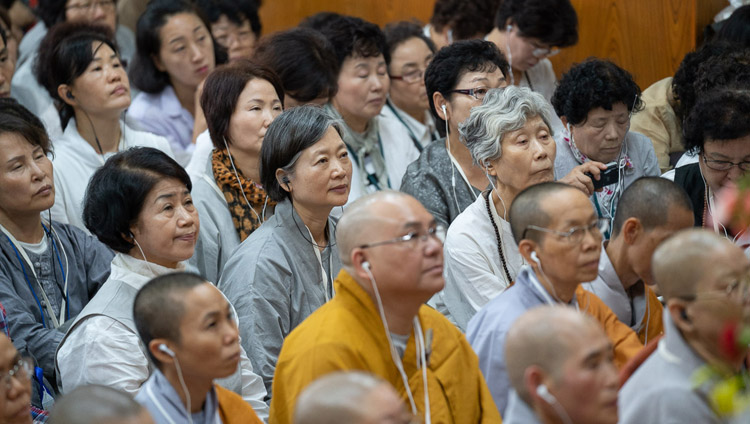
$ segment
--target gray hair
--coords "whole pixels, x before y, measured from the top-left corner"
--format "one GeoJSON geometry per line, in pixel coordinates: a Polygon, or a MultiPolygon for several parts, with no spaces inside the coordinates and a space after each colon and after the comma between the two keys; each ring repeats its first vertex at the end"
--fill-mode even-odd
{"type": "Polygon", "coordinates": [[[482,105],[474,107],[465,122],[459,124],[459,135],[470,151],[474,164],[481,166],[487,161],[492,161],[502,157],[502,139],[507,133],[521,129],[530,118],[540,116],[550,130],[550,134],[554,136],[550,124],[552,118],[547,101],[543,96],[528,89],[513,86],[489,90],[484,99],[482,105]]]}
{"type": "Polygon", "coordinates": [[[298,397],[294,414],[294,424],[321,424],[354,423],[361,421],[361,401],[374,389],[382,384],[389,384],[375,375],[361,371],[352,371],[348,372],[336,372],[323,376],[306,387],[298,397]]]}
{"type": "Polygon", "coordinates": [[[63,424],[67,423],[88,424],[95,424],[112,420],[136,417],[142,413],[143,407],[126,392],[102,385],[91,384],[78,387],[70,392],[65,394],[56,401],[49,417],[49,424],[63,424]]]}

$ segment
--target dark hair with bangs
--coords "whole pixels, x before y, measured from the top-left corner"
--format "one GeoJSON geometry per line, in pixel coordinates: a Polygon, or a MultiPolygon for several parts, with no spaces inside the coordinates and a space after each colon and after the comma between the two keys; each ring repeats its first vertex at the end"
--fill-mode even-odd
{"type": "Polygon", "coordinates": [[[100,43],[97,49],[106,44],[119,56],[119,52],[112,32],[107,26],[74,22],[63,22],[50,28],[40,45],[38,51],[38,55],[34,64],[34,73],[39,84],[44,87],[55,102],[60,117],[62,129],[65,129],[69,121],[74,115],[74,108],[63,101],[58,92],[58,87],[63,84],[72,85],[76,79],[82,75],[94,59],[95,53],[91,43],[100,43]]]}
{"type": "MultiPolygon", "coordinates": [[[[42,20],[47,28],[49,28],[61,22],[65,21],[65,16],[67,0],[38,0],[37,6],[34,10],[35,14],[42,20]]],[[[117,0],[113,0],[113,4],[117,5],[117,0]]]]}
{"type": "Polygon", "coordinates": [[[337,93],[337,77],[339,70],[339,65],[331,44],[320,32],[309,28],[295,28],[285,31],[276,33],[261,40],[254,53],[253,60],[270,68],[279,76],[285,93],[300,103],[306,103],[322,97],[332,98],[337,93]]]}
{"type": "Polygon", "coordinates": [[[452,31],[453,39],[456,41],[474,38],[479,34],[483,35],[489,33],[493,27],[493,21],[498,5],[498,0],[436,0],[433,9],[433,13],[430,19],[430,25],[438,31],[443,31],[446,27],[452,31]]]}
{"type": "Polygon", "coordinates": [[[83,221],[87,229],[103,243],[118,252],[128,253],[136,246],[127,235],[137,220],[146,198],[152,189],[161,181],[172,178],[179,180],[190,192],[192,184],[187,172],[174,160],[161,151],[150,147],[134,147],[111,156],[94,174],[88,184],[85,197],[83,213],[83,221]]]}
{"type": "Polygon", "coordinates": [[[244,59],[227,65],[222,65],[209,74],[206,79],[200,101],[205,117],[210,136],[215,148],[219,150],[225,150],[224,140],[229,146],[235,142],[228,137],[231,120],[241,94],[248,82],[254,79],[260,79],[269,82],[273,87],[283,107],[284,92],[280,81],[273,71],[266,67],[257,64],[249,60],[244,59]]]}
{"type": "Polygon", "coordinates": [[[446,100],[452,99],[452,93],[462,76],[468,72],[487,71],[491,72],[499,68],[507,79],[509,70],[508,62],[494,43],[477,39],[458,41],[439,50],[425,72],[425,82],[430,108],[436,120],[437,127],[443,137],[445,121],[437,115],[433,97],[435,92],[441,93],[446,100]]]}
{"type": "Polygon", "coordinates": [[[578,42],[578,25],[577,14],[569,0],[501,0],[495,19],[494,26],[500,30],[505,32],[508,21],[513,23],[524,37],[535,38],[547,45],[559,47],[566,47],[574,45],[578,42]]]}
{"type": "Polygon", "coordinates": [[[18,134],[34,146],[40,146],[46,154],[50,153],[50,141],[43,124],[39,118],[22,105],[12,98],[0,98],[0,135],[7,133],[13,133],[18,134]]]}
{"type": "Polygon", "coordinates": [[[612,62],[607,60],[589,58],[585,62],[575,65],[563,75],[552,97],[551,102],[558,116],[564,116],[571,125],[577,125],[585,122],[590,111],[600,107],[606,110],[611,110],[614,104],[623,103],[629,112],[636,112],[643,109],[643,102],[640,97],[641,91],[629,73],[612,62]]]}
{"type": "Polygon", "coordinates": [[[721,141],[737,139],[750,135],[750,91],[750,87],[741,89],[725,89],[710,93],[698,101],[685,121],[683,129],[684,145],[686,150],[695,149],[702,153],[706,141],[721,141]]]}
{"type": "Polygon", "coordinates": [[[436,47],[434,43],[429,37],[425,36],[423,30],[417,23],[410,21],[400,21],[387,24],[383,30],[386,39],[386,43],[389,55],[392,55],[399,45],[413,38],[418,38],[425,42],[433,54],[436,52],[436,47]]]}
{"type": "Polygon", "coordinates": [[[230,21],[240,26],[247,20],[253,33],[258,39],[261,33],[262,27],[258,13],[259,4],[252,0],[196,0],[196,4],[203,12],[211,24],[216,23],[222,15],[226,16],[230,21]]]}
{"type": "Polygon", "coordinates": [[[385,36],[378,26],[374,24],[356,17],[340,15],[341,16],[331,17],[327,25],[320,29],[321,33],[331,42],[340,68],[346,58],[351,57],[376,57],[381,54],[384,56],[386,63],[390,63],[390,55],[386,46],[385,36]]]}

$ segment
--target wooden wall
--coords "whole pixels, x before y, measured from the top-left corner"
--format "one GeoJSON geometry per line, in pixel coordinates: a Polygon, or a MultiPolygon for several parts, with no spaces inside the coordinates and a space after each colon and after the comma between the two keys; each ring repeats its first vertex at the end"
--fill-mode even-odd
{"type": "MultiPolygon", "coordinates": [[[[685,54],[695,48],[705,26],[711,23],[714,15],[729,4],[727,0],[570,0],[579,14],[579,44],[565,50],[551,59],[559,76],[573,64],[592,56],[611,59],[632,73],[642,89],[654,82],[673,74],[685,54]]],[[[431,15],[434,0],[264,0],[260,13],[266,34],[295,26],[302,18],[320,11],[332,11],[357,16],[380,25],[396,20],[416,18],[425,23],[431,15]]]]}

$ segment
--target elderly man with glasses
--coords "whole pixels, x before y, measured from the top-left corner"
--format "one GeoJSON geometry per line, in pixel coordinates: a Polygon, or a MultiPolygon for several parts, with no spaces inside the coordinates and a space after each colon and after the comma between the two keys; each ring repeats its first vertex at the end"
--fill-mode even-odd
{"type": "Polygon", "coordinates": [[[657,350],[643,363],[622,388],[620,399],[621,423],[636,423],[643,424],[673,422],[710,423],[723,422],[710,400],[714,381],[706,381],[697,385],[695,377],[700,373],[712,370],[724,380],[740,373],[749,348],[746,343],[726,346],[721,342],[728,330],[740,330],[749,324],[750,310],[750,261],[739,248],[722,237],[705,230],[693,229],[681,232],[661,245],[654,253],[653,262],[654,277],[667,302],[663,314],[665,336],[659,343],[657,350]]]}
{"type": "Polygon", "coordinates": [[[614,363],[620,368],[643,347],[637,335],[619,319],[598,297],[582,288],[581,283],[593,280],[597,276],[603,233],[609,225],[608,220],[598,217],[586,194],[578,189],[562,183],[547,182],[529,187],[516,196],[510,209],[510,225],[520,253],[528,264],[522,267],[513,285],[488,303],[469,321],[467,337],[479,357],[480,368],[489,383],[490,391],[502,415],[507,405],[510,386],[505,358],[505,343],[508,332],[513,324],[525,311],[547,304],[564,304],[590,315],[601,324],[614,348],[614,363]]]}
{"type": "Polygon", "coordinates": [[[297,397],[308,384],[324,375],[335,371],[362,370],[379,376],[397,389],[413,414],[422,417],[426,423],[498,423],[500,418],[478,366],[477,357],[462,334],[439,313],[423,304],[444,286],[442,240],[446,232],[417,200],[406,194],[385,190],[359,199],[346,209],[337,227],[337,241],[343,267],[334,284],[336,293],[332,300],[317,310],[289,334],[281,350],[274,378],[270,420],[275,423],[286,424],[291,422],[297,397]]]}

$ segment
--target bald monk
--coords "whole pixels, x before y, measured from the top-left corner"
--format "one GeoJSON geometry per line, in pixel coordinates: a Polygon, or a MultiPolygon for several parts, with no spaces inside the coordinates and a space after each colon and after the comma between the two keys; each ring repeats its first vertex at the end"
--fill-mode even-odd
{"type": "Polygon", "coordinates": [[[415,198],[393,191],[381,191],[357,200],[346,209],[337,227],[336,234],[343,268],[334,284],[336,295],[293,330],[285,341],[280,354],[274,378],[270,423],[291,423],[297,397],[309,383],[330,372],[344,370],[363,370],[378,376],[394,386],[414,414],[434,423],[497,423],[501,420],[478,366],[478,359],[461,332],[438,312],[423,304],[444,286],[442,244],[445,231],[415,198]]]}
{"type": "Polygon", "coordinates": [[[612,358],[612,345],[598,323],[591,317],[567,307],[557,306],[544,306],[525,312],[513,325],[508,333],[506,345],[506,359],[512,388],[505,418],[505,424],[568,423],[617,424],[617,406],[618,376],[612,358]]]}
{"type": "Polygon", "coordinates": [[[712,385],[694,386],[694,376],[697,370],[712,366],[729,377],[739,373],[748,350],[747,346],[737,346],[735,352],[723,352],[718,342],[723,331],[732,323],[748,323],[750,261],[739,247],[710,231],[701,229],[691,229],[679,233],[664,243],[655,251],[652,264],[655,280],[666,300],[663,318],[665,335],[655,352],[640,366],[623,387],[620,396],[621,423],[723,423],[708,400],[712,385]]]}

